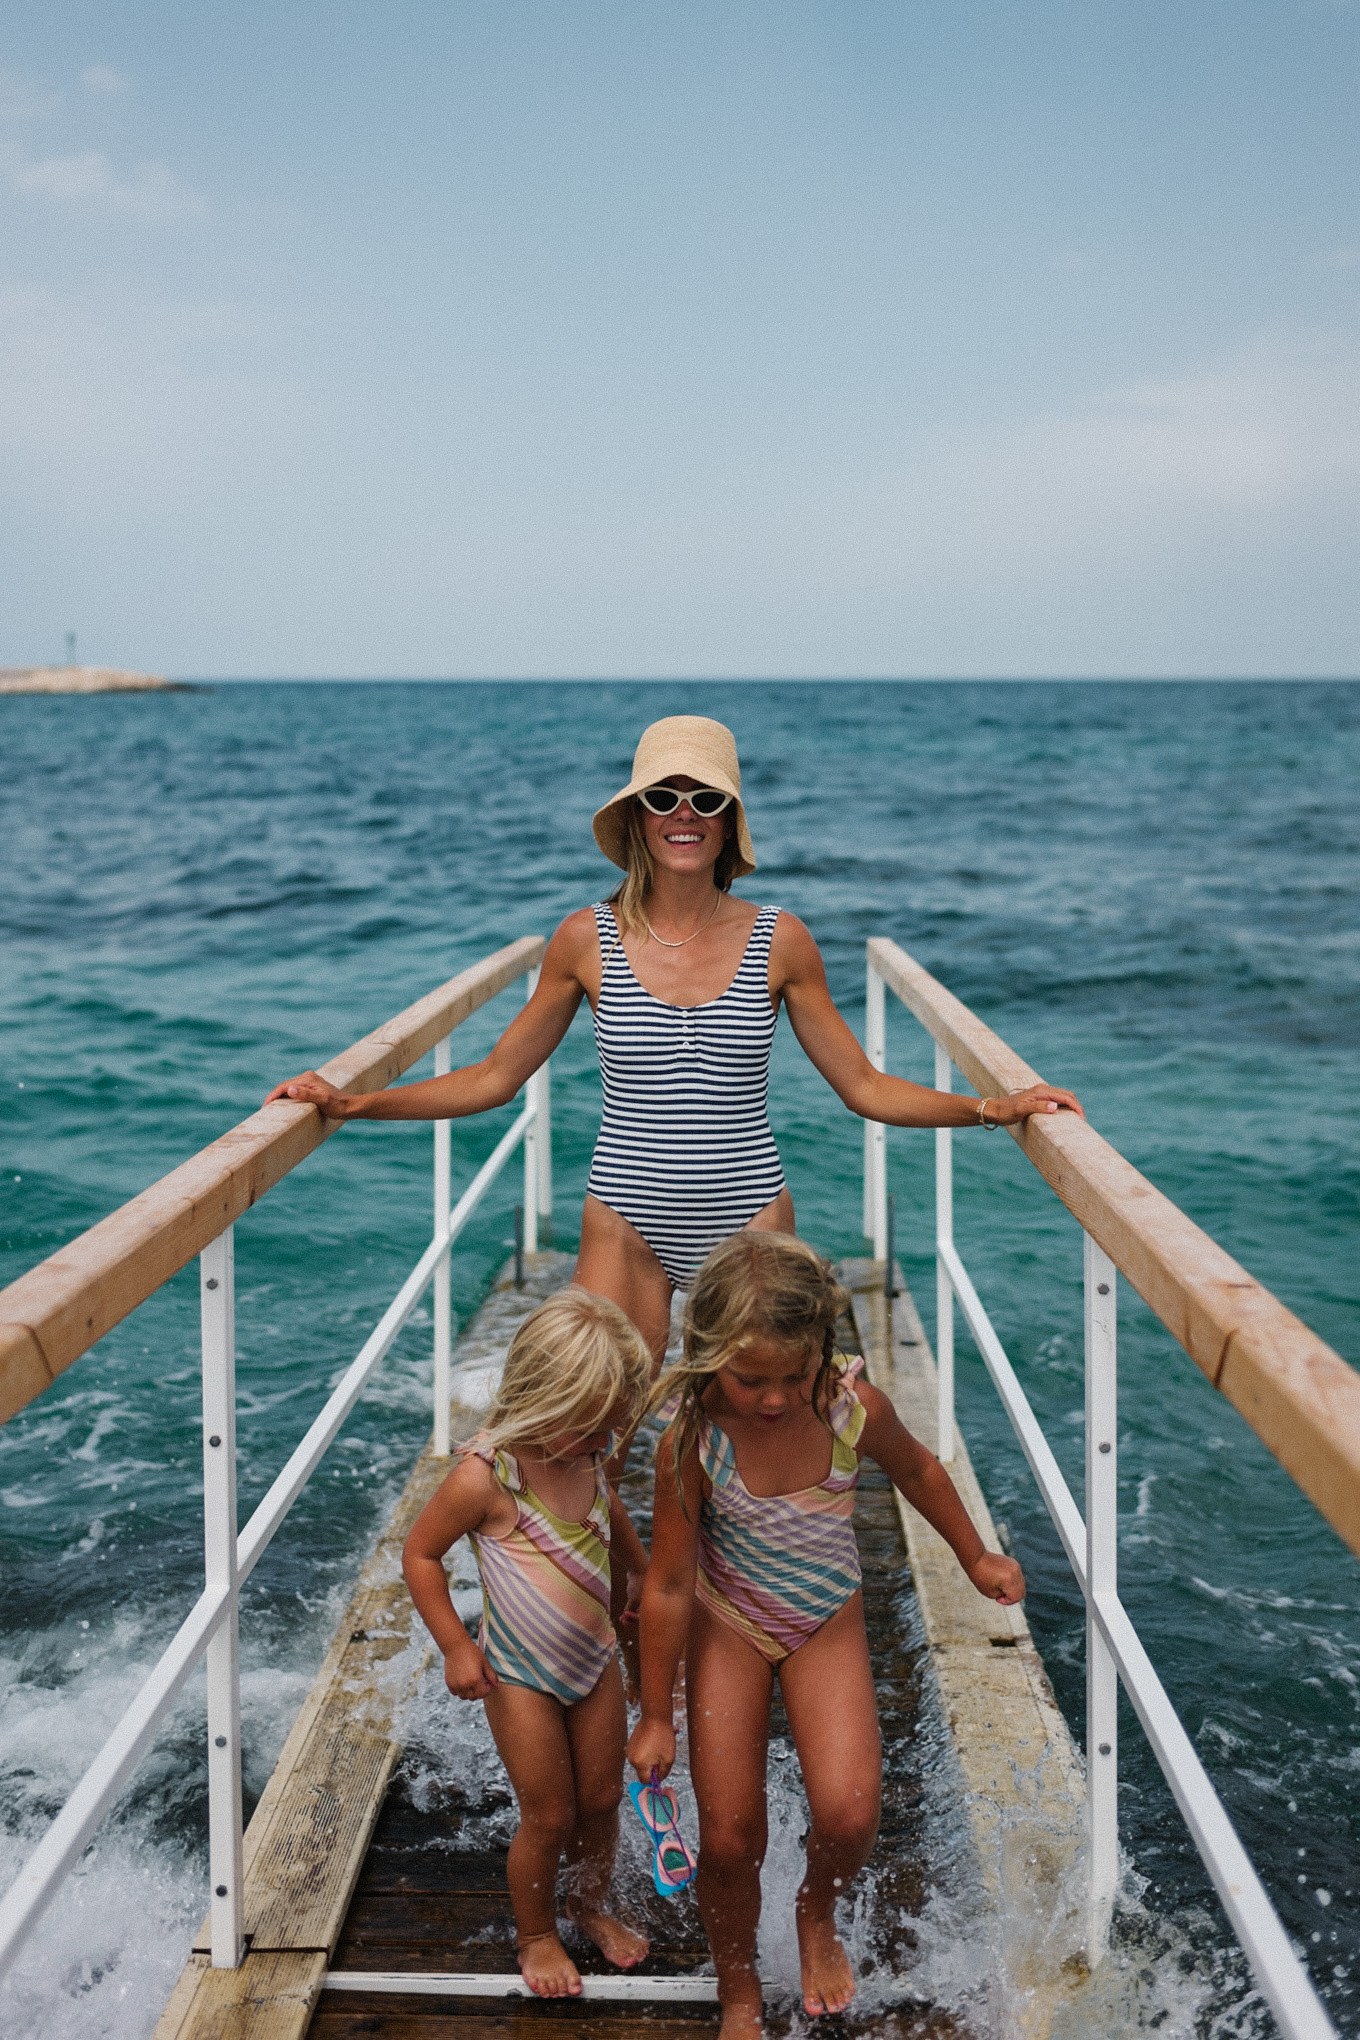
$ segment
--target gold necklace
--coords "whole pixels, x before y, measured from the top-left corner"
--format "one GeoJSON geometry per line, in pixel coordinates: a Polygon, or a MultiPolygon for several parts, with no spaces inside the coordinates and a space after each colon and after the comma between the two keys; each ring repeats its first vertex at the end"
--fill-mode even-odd
{"type": "Polygon", "coordinates": [[[645,920],[649,934],[660,946],[671,947],[683,947],[705,931],[715,917],[721,903],[722,893],[717,890],[715,898],[715,905],[706,922],[689,936],[677,941],[669,941],[657,935],[649,920],[645,920]]]}

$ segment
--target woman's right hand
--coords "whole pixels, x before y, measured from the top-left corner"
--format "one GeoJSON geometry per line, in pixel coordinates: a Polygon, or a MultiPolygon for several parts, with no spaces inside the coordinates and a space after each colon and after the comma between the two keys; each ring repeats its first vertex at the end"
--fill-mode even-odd
{"type": "Polygon", "coordinates": [[[304,1102],[316,1106],[327,1119],[345,1119],[352,1116],[361,1100],[340,1091],[315,1072],[309,1070],[274,1087],[263,1102],[264,1105],[282,1101],[304,1102]]]}
{"type": "Polygon", "coordinates": [[[644,1716],[630,1738],[627,1748],[627,1760],[633,1765],[642,1783],[650,1782],[653,1770],[663,1780],[675,1764],[676,1738],[673,1724],[644,1716]]]}

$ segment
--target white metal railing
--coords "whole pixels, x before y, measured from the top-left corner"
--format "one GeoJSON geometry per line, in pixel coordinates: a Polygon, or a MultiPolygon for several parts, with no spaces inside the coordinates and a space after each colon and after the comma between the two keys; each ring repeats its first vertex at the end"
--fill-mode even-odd
{"type": "MultiPolygon", "coordinates": [[[[1106,1954],[1118,1875],[1117,1690],[1121,1680],[1285,2040],[1326,2040],[1333,2028],[1119,1597],[1117,1578],[1117,1265],[1083,1227],[1085,1312],[1085,1521],[955,1246],[953,1224],[952,1132],[946,1127],[935,1131],[935,1240],[937,1283],[938,1457],[954,1459],[954,1306],[957,1301],[1048,1508],[1085,1600],[1087,1685],[1086,1955],[1093,1970],[1106,1954]]],[[[864,1232],[878,1261],[890,1251],[885,1127],[865,1123],[864,1232]]],[[[885,984],[870,944],[866,986],[866,1051],[875,1069],[886,1068],[885,984]]],[[[935,1038],[936,1088],[951,1090],[954,1065],[946,1048],[935,1038]]]]}
{"type": "MultiPolygon", "coordinates": [[[[537,1252],[539,1219],[553,1210],[549,1072],[546,1064],[528,1083],[526,1105],[453,1206],[450,1122],[436,1121],[434,1131],[434,1229],[430,1243],[243,1529],[236,1531],[234,1228],[229,1223],[200,1253],[205,1589],[0,1903],[0,1975],[11,1965],[43,1912],[118,1798],[200,1659],[206,1656],[212,1966],[236,1968],[244,1954],[243,1830],[241,1780],[239,1641],[239,1591],[433,1279],[435,1452],[450,1451],[451,1248],[518,1144],[524,1143],[524,1248],[537,1252]]],[[[451,1068],[450,1035],[435,1043],[436,1075],[451,1068]]],[[[527,970],[530,996],[540,974],[536,965],[527,970]]]]}

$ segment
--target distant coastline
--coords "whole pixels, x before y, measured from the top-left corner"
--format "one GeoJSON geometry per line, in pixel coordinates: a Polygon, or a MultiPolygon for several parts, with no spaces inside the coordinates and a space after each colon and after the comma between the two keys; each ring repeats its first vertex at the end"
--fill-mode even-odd
{"type": "Polygon", "coordinates": [[[81,666],[73,667],[0,668],[0,694],[77,694],[160,691],[192,691],[186,683],[171,681],[161,677],[114,669],[81,666]]]}

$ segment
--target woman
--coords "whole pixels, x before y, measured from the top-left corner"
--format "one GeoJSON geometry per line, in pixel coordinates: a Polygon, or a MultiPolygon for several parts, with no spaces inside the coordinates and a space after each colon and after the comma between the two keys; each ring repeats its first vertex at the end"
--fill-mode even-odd
{"type": "Polygon", "coordinates": [[[626,876],[609,902],[568,915],[548,943],[535,993],[482,1062],[430,1080],[362,1096],[344,1095],[312,1071],[275,1087],[267,1100],[304,1100],[332,1119],[429,1119],[469,1115],[507,1104],[560,1043],[584,995],[594,1012],[605,1108],[583,1210],[576,1283],[621,1305],[661,1363],[667,1341],[672,1291],[685,1287],[715,1243],[744,1228],[794,1232],[794,1211],[767,1119],[768,1055],[781,1002],[803,1049],[849,1110],[873,1122],[920,1127],[1011,1124],[1034,1113],[1083,1109],[1070,1091],[1039,1085],[1015,1096],[978,1101],[877,1072],[832,1003],[819,948],[796,916],[733,896],[732,882],[757,868],[743,805],[735,741],[726,727],[705,717],[674,716],[650,725],[638,743],[631,781],[593,817],[596,842],[626,876]]]}

